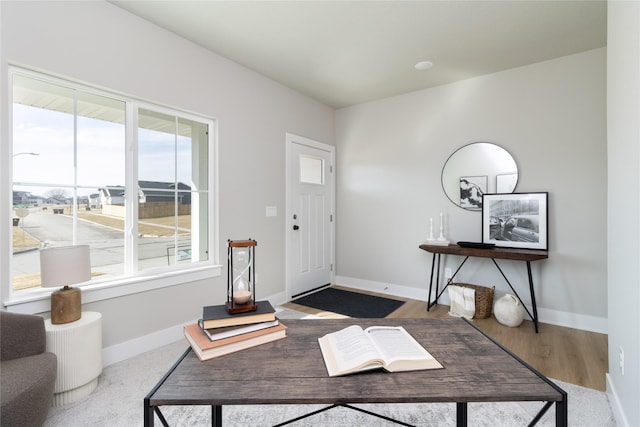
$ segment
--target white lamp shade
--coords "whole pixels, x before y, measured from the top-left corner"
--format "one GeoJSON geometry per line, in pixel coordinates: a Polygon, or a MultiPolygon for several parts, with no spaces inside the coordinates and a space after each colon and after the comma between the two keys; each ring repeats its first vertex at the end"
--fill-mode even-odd
{"type": "Polygon", "coordinates": [[[57,287],[85,282],[91,280],[91,272],[90,249],[89,245],[74,245],[76,246],[57,247],[47,248],[40,251],[40,261],[41,283],[41,287],[57,287]]]}

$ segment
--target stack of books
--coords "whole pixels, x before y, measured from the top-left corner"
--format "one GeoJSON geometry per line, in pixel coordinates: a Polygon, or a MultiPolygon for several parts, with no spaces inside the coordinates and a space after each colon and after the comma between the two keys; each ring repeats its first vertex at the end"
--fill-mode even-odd
{"type": "Polygon", "coordinates": [[[184,329],[184,335],[199,359],[203,361],[280,339],[286,337],[286,327],[276,318],[274,309],[268,301],[257,301],[257,311],[235,314],[229,314],[225,305],[207,306],[203,307],[203,316],[197,323],[186,325],[184,329]]]}

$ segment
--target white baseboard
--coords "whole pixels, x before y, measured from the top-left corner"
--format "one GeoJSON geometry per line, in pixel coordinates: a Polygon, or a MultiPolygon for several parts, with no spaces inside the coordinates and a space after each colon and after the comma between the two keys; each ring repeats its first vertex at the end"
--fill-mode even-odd
{"type": "Polygon", "coordinates": [[[615,420],[617,426],[622,427],[629,427],[630,425],[627,419],[619,399],[618,394],[609,374],[607,372],[606,377],[606,391],[615,420]]]}
{"type": "Polygon", "coordinates": [[[608,319],[603,318],[574,313],[552,310],[538,307],[538,315],[540,323],[545,323],[593,332],[604,334],[608,334],[608,319]]]}
{"type": "Polygon", "coordinates": [[[385,294],[392,296],[396,296],[413,299],[426,302],[428,290],[388,283],[366,280],[343,276],[336,276],[336,284],[347,287],[361,290],[375,292],[385,294]]]}
{"type": "Polygon", "coordinates": [[[266,298],[274,307],[285,303],[288,302],[287,295],[286,297],[286,292],[280,292],[280,293],[272,295],[266,298]]]}
{"type": "MultiPolygon", "coordinates": [[[[179,340],[184,340],[183,333],[183,327],[187,324],[196,322],[195,318],[193,321],[183,324],[174,326],[143,336],[109,347],[103,348],[102,354],[103,362],[103,367],[111,365],[149,351],[175,342],[179,340]]],[[[185,350],[188,344],[185,339],[185,350]]]]}
{"type": "MultiPolygon", "coordinates": [[[[538,316],[539,322],[594,332],[608,334],[608,322],[606,318],[602,318],[574,313],[560,311],[542,308],[538,305],[538,316]]],[[[367,280],[343,276],[336,276],[336,284],[357,289],[380,293],[423,301],[427,301],[428,288],[417,288],[388,283],[367,280]]],[[[446,291],[438,301],[444,304],[450,304],[446,291]]],[[[532,313],[532,306],[527,306],[528,310],[532,313]]]]}

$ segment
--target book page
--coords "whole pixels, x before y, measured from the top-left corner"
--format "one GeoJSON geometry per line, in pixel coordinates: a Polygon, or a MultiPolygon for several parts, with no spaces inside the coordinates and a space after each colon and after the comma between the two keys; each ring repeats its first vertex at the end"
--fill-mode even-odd
{"type": "Polygon", "coordinates": [[[403,327],[370,327],[365,330],[366,334],[370,337],[376,347],[378,352],[382,355],[385,361],[389,363],[395,360],[404,359],[402,360],[432,358],[432,357],[403,327]]]}
{"type": "MultiPolygon", "coordinates": [[[[321,348],[325,351],[331,351],[332,358],[338,371],[345,373],[366,365],[373,360],[380,361],[380,356],[376,349],[364,333],[361,327],[355,325],[327,335],[320,339],[321,348]],[[323,340],[327,341],[329,345],[329,349],[323,348],[323,340]]],[[[381,367],[381,362],[371,367],[372,368],[381,367]]]]}

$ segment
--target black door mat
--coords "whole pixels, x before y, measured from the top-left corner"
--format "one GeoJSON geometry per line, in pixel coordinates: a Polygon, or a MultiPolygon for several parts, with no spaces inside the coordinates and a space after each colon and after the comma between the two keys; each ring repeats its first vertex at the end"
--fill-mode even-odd
{"type": "Polygon", "coordinates": [[[296,299],[290,302],[297,304],[325,311],[328,311],[356,318],[383,318],[387,316],[405,303],[403,301],[363,294],[329,287],[320,291],[296,299]]]}

